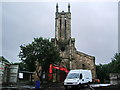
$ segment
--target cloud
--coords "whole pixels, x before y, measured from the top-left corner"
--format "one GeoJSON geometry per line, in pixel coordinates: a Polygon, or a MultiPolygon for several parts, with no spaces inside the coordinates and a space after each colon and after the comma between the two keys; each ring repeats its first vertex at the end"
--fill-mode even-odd
{"type": "MultiPolygon", "coordinates": [[[[117,18],[118,20],[117,13],[117,3],[110,3],[106,2],[102,3],[93,3],[95,2],[89,3],[82,2],[77,3],[73,2],[71,4],[71,12],[72,16],[71,21],[72,19],[71,25],[72,35],[76,40],[76,47],[78,51],[87,53],[96,57],[96,62],[97,64],[102,63],[108,63],[116,52],[117,52],[117,24],[117,18]]],[[[55,8],[56,2],[44,3],[45,2],[35,3],[25,2],[23,3],[3,3],[2,10],[3,10],[2,17],[3,22],[2,23],[3,28],[2,29],[3,35],[2,33],[3,56],[4,56],[11,61],[15,62],[19,60],[18,55],[20,50],[19,46],[21,45],[30,43],[33,39],[35,37],[41,37],[50,38],[55,36],[55,8]]],[[[67,4],[69,3],[65,2],[67,3],[59,3],[59,11],[63,10],[67,11],[67,4]]]]}
{"type": "Polygon", "coordinates": [[[2,55],[2,3],[0,3],[0,14],[1,12],[0,17],[0,55],[2,55]]]}
{"type": "Polygon", "coordinates": [[[76,46],[79,51],[83,51],[83,52],[87,53],[96,57],[96,64],[103,63],[109,63],[114,54],[117,52],[118,48],[117,44],[118,42],[118,28],[117,30],[118,25],[117,3],[82,3],[82,5],[76,5],[78,6],[71,11],[73,11],[72,14],[73,17],[71,18],[73,19],[72,23],[72,33],[73,37],[76,37],[76,46]]]}

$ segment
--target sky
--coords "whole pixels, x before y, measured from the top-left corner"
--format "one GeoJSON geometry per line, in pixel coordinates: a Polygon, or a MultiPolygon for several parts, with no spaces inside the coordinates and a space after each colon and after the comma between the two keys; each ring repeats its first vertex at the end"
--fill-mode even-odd
{"type": "MultiPolygon", "coordinates": [[[[95,56],[96,60],[95,61],[96,64],[106,64],[110,62],[111,62],[111,58],[113,58],[114,54],[118,52],[118,2],[70,2],[71,8],[71,37],[75,38],[75,46],[78,51],[85,53],[92,56],[95,56]]],[[[26,45],[32,42],[34,38],[39,37],[49,38],[54,38],[55,36],[55,17],[56,3],[58,2],[3,2],[1,3],[0,4],[0,13],[2,12],[2,14],[0,14],[0,27],[1,27],[0,34],[0,42],[3,44],[0,44],[0,56],[4,56],[5,58],[11,62],[19,62],[20,60],[19,56],[18,55],[20,51],[20,45],[26,44],[26,45]]],[[[67,11],[67,7],[69,2],[60,2],[58,3],[59,7],[59,11],[63,11],[61,10],[67,11]]]]}
{"type": "MultiPolygon", "coordinates": [[[[118,25],[119,23],[118,28],[118,39],[120,38],[120,2],[119,0],[118,7],[118,17],[119,15],[118,20],[118,25]]],[[[120,53],[120,40],[118,40],[118,48],[118,53],[120,53]]]]}

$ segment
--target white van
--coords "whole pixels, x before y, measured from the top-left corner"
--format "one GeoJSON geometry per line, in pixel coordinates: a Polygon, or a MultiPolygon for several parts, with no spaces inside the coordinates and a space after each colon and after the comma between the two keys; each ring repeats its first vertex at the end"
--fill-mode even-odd
{"type": "Polygon", "coordinates": [[[65,80],[64,79],[64,83],[65,89],[68,89],[68,87],[72,87],[76,86],[79,87],[83,84],[87,84],[91,82],[92,82],[92,77],[91,70],[86,70],[79,69],[75,70],[70,70],[70,71],[67,76],[65,80]]]}

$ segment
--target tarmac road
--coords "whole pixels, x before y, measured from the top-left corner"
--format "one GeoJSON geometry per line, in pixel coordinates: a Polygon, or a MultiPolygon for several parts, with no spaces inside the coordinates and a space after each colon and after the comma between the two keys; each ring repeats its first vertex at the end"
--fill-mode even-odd
{"type": "MultiPolygon", "coordinates": [[[[118,86],[104,86],[96,87],[92,87],[93,85],[88,86],[90,87],[84,86],[82,87],[78,89],[79,88],[72,88],[68,90],[120,90],[120,85],[118,86]]],[[[62,85],[64,84],[58,83],[56,84],[52,84],[54,85],[50,86],[43,90],[65,90],[64,86],[62,85]]]]}
{"type": "MultiPolygon", "coordinates": [[[[46,88],[45,90],[65,90],[65,89],[62,83],[58,83],[58,84],[53,85],[46,88]]],[[[80,88],[71,88],[68,90],[95,90],[91,87],[84,86],[80,88]]]]}
{"type": "MultiPolygon", "coordinates": [[[[20,85],[19,87],[17,86],[5,86],[1,89],[0,87],[0,90],[65,90],[65,89],[62,83],[53,83],[49,84],[41,85],[41,88],[39,89],[35,89],[35,87],[34,86],[26,85],[20,85]]],[[[120,90],[120,85],[116,86],[111,86],[113,85],[106,86],[106,84],[91,84],[90,87],[84,86],[78,89],[79,88],[72,88],[68,90],[120,90]]]]}

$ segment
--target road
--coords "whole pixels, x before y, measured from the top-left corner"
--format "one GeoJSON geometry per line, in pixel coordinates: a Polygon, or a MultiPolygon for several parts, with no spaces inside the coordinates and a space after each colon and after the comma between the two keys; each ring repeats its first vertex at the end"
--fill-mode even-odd
{"type": "MultiPolygon", "coordinates": [[[[112,86],[114,85],[106,84],[91,84],[90,87],[84,86],[78,89],[76,88],[72,88],[68,90],[74,90],[72,89],[77,90],[120,90],[120,85],[112,86]]],[[[2,89],[0,87],[0,90],[34,90],[38,90],[34,88],[36,87],[35,86],[27,85],[26,85],[22,84],[24,85],[14,86],[6,86],[2,87],[2,89]]],[[[52,84],[47,84],[41,85],[41,89],[38,89],[39,90],[65,90],[65,89],[62,83],[50,83],[52,84]]]]}
{"type": "MultiPolygon", "coordinates": [[[[78,89],[77,88],[73,89],[75,88],[68,89],[70,90],[74,90],[72,89],[77,90],[120,90],[120,85],[115,86],[108,84],[91,84],[89,87],[85,86],[82,87],[78,89]]],[[[50,86],[49,86],[45,89],[43,90],[65,90],[65,89],[62,83],[56,83],[58,84],[53,84],[50,86]]]]}
{"type": "MultiPolygon", "coordinates": [[[[46,90],[65,90],[65,89],[62,83],[57,83],[59,84],[55,84],[50,86],[45,89],[46,90]]],[[[77,89],[79,88],[75,88],[74,90],[95,90],[93,88],[85,86],[82,86],[84,87],[77,89]]],[[[74,89],[72,88],[68,90],[72,90],[74,89]]]]}

